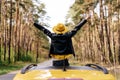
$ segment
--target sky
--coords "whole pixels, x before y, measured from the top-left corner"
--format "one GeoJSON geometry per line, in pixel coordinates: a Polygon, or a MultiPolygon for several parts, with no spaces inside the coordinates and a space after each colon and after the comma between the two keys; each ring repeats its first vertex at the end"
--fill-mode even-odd
{"type": "MultiPolygon", "coordinates": [[[[50,21],[47,21],[51,28],[52,27],[54,26],[58,23],[63,23],[64,25],[65,21],[65,17],[70,7],[75,1],[76,0],[38,0],[44,3],[45,5],[45,9],[47,12],[47,16],[51,17],[50,18],[50,21]]],[[[94,10],[98,15],[100,18],[100,5],[98,4],[94,10]]]]}
{"type": "Polygon", "coordinates": [[[51,25],[49,26],[53,26],[57,24],[58,23],[65,23],[65,17],[70,7],[74,2],[74,0],[39,0],[42,1],[44,3],[46,8],[45,8],[47,12],[47,14],[50,18],[50,21],[48,23],[51,25]]]}

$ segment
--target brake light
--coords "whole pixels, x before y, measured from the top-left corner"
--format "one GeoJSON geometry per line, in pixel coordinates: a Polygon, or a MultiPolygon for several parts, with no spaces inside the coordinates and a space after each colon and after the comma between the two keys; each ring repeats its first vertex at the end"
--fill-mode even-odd
{"type": "Polygon", "coordinates": [[[60,79],[56,78],[54,79],[47,79],[50,80],[66,80],[63,78],[58,78],[60,79]]]}
{"type": "Polygon", "coordinates": [[[50,80],[84,80],[81,78],[53,78],[51,79],[47,79],[50,80]]]}

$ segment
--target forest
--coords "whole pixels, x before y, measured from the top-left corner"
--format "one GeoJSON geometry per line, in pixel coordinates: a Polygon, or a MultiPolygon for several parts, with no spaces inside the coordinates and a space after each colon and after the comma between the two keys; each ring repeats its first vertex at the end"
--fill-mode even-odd
{"type": "Polygon", "coordinates": [[[82,15],[85,13],[87,13],[91,12],[91,18],[88,22],[73,39],[74,41],[74,45],[77,56],[79,61],[81,62],[85,62],[89,61],[90,62],[97,63],[106,64],[110,66],[116,66],[120,64],[120,27],[119,29],[120,21],[120,1],[118,0],[75,0],[75,2],[71,7],[67,16],[66,17],[66,24],[70,26],[72,29],[72,26],[74,26],[79,23],[80,19],[84,18],[83,17],[82,15]],[[71,22],[70,24],[69,18],[71,18],[71,22]],[[100,6],[99,7],[99,8],[96,7],[100,6]],[[94,10],[98,9],[97,10],[97,11],[94,10]]]}
{"type": "MultiPolygon", "coordinates": [[[[74,36],[73,41],[76,54],[76,58],[78,62],[83,63],[87,63],[87,62],[103,64],[109,65],[111,67],[117,67],[120,63],[120,27],[119,29],[120,23],[120,1],[118,0],[75,0],[74,4],[71,6],[66,17],[66,24],[69,28],[70,29],[74,28],[75,25],[78,24],[85,14],[91,12],[91,17],[81,30],[74,36]],[[96,7],[97,9],[99,11],[95,11],[96,7]],[[97,6],[98,6],[100,7],[98,9],[97,6]]],[[[49,39],[40,31],[36,29],[33,25],[34,21],[38,22],[44,26],[49,27],[49,23],[45,23],[44,24],[45,20],[49,20],[49,16],[46,15],[47,11],[45,9],[45,4],[40,2],[41,1],[34,0],[36,2],[40,4],[38,5],[34,4],[33,0],[5,0],[0,0],[0,65],[5,64],[10,64],[15,63],[19,61],[30,62],[39,62],[48,59],[49,43],[49,39]]]]}
{"type": "Polygon", "coordinates": [[[46,55],[48,52],[48,40],[46,36],[41,32],[34,28],[33,23],[33,19],[38,19],[39,17],[42,21],[43,17],[45,18],[46,11],[44,9],[45,5],[41,3],[39,4],[41,5],[37,6],[34,4],[33,4],[32,0],[0,0],[0,64],[7,64],[14,63],[18,61],[25,61],[34,62],[38,62],[38,59],[41,58],[41,60],[46,57],[46,55]]]}

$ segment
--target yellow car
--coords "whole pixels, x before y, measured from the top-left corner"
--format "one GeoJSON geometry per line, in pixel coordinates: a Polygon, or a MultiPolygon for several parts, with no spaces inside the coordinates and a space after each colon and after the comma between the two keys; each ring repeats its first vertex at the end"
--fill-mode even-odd
{"type": "Polygon", "coordinates": [[[52,66],[45,66],[47,67],[43,66],[45,67],[35,64],[31,64],[27,66],[26,66],[22,69],[20,73],[16,74],[16,75],[13,80],[116,80],[114,76],[109,73],[107,69],[98,65],[94,64],[87,64],[84,66],[54,66],[56,65],[52,66]]]}

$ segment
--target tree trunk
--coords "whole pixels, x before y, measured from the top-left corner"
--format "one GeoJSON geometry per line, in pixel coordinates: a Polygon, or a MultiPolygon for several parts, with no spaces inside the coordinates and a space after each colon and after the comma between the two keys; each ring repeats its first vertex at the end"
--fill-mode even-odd
{"type": "MultiPolygon", "coordinates": [[[[118,26],[117,24],[118,29],[117,27],[118,31],[118,44],[119,42],[118,49],[118,55],[116,56],[118,56],[117,60],[120,65],[120,27],[119,29],[120,22],[120,18],[119,17],[120,13],[120,9],[117,9],[118,16],[117,14],[118,22],[117,21],[118,26]]],[[[120,1],[120,0],[117,0],[117,6],[119,6],[120,4],[119,5],[120,1]]]]}
{"type": "Polygon", "coordinates": [[[1,25],[1,21],[2,9],[2,0],[0,0],[0,27],[1,25]]]}
{"type": "Polygon", "coordinates": [[[105,57],[105,46],[104,43],[105,43],[104,39],[105,41],[104,36],[104,18],[103,5],[103,0],[99,0],[100,4],[100,25],[101,29],[100,33],[100,37],[101,49],[101,61],[104,62],[105,60],[104,55],[105,57]]]}
{"type": "Polygon", "coordinates": [[[0,0],[0,62],[1,62],[2,50],[2,33],[1,32],[2,30],[1,26],[2,27],[1,17],[2,13],[2,0],[0,0]]]}
{"type": "Polygon", "coordinates": [[[36,51],[36,62],[38,62],[39,54],[39,43],[37,39],[37,41],[36,48],[37,46],[36,51]]]}
{"type": "Polygon", "coordinates": [[[15,33],[15,50],[16,54],[15,52],[17,61],[21,60],[20,59],[20,53],[19,40],[19,33],[20,21],[20,17],[19,12],[20,14],[19,9],[19,4],[20,0],[16,1],[16,24],[15,28],[16,26],[15,33]]]}
{"type": "Polygon", "coordinates": [[[11,36],[12,32],[12,0],[10,1],[11,3],[11,7],[10,5],[11,10],[10,15],[10,23],[9,36],[9,44],[8,57],[8,62],[11,63],[11,44],[12,34],[11,36]]]}
{"type": "MultiPolygon", "coordinates": [[[[4,9],[6,9],[4,10],[3,29],[4,31],[3,31],[3,38],[4,38],[4,41],[3,44],[4,44],[4,61],[6,61],[6,54],[7,54],[7,43],[8,43],[7,38],[9,37],[7,35],[8,32],[7,32],[8,31],[8,24],[7,24],[7,4],[4,5],[4,9]],[[6,10],[6,11],[5,11],[6,10]]],[[[5,2],[4,2],[5,3],[5,2]]]]}

